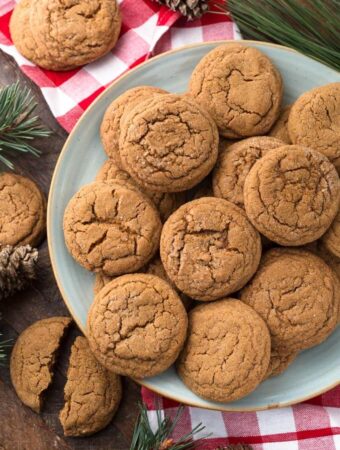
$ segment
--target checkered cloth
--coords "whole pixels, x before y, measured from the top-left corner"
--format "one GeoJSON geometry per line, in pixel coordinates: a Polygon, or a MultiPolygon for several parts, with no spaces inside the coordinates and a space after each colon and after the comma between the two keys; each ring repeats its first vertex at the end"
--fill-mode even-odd
{"type": "MultiPolygon", "coordinates": [[[[39,85],[53,113],[59,122],[66,130],[70,131],[82,113],[104,88],[121,74],[156,54],[194,42],[227,39],[235,39],[240,37],[234,24],[227,16],[207,14],[200,20],[188,23],[177,14],[149,0],[120,0],[123,22],[120,38],[114,50],[98,61],[81,68],[66,72],[53,72],[40,69],[19,54],[11,42],[9,31],[9,21],[12,10],[15,4],[15,0],[0,0],[0,48],[13,56],[25,74],[39,85]]],[[[207,428],[203,433],[213,433],[199,448],[209,450],[225,444],[241,442],[251,444],[255,450],[340,450],[340,386],[321,396],[299,405],[288,408],[254,413],[221,413],[186,406],[182,418],[175,431],[174,437],[185,434],[201,421],[207,428]]],[[[159,404],[167,415],[174,416],[178,403],[165,399],[161,399],[143,387],[142,396],[148,407],[151,423],[156,424],[155,405],[159,404]]]]}

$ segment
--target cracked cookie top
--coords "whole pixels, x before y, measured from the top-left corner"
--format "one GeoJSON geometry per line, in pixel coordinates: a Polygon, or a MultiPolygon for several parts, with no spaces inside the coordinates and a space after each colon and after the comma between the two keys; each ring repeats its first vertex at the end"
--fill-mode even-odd
{"type": "Polygon", "coordinates": [[[119,405],[122,395],[122,389],[120,377],[101,366],[94,356],[90,349],[86,338],[78,336],[72,346],[64,393],[65,402],[64,407],[60,413],[60,420],[63,427],[65,436],[84,436],[93,434],[104,428],[112,419],[119,405]]]}
{"type": "Polygon", "coordinates": [[[96,177],[96,181],[104,181],[116,179],[133,184],[152,200],[159,212],[162,221],[164,222],[170,215],[174,211],[182,204],[185,202],[185,197],[184,193],[153,192],[138,186],[134,179],[125,171],[119,168],[113,159],[108,159],[101,168],[96,177]]]}
{"type": "Polygon", "coordinates": [[[140,185],[149,190],[159,192],[177,192],[187,190],[200,182],[212,169],[216,161],[218,153],[218,132],[215,123],[207,112],[189,98],[173,94],[156,96],[139,104],[131,111],[123,116],[121,123],[120,150],[121,161],[123,166],[136,181],[140,185]]]}
{"type": "Polygon", "coordinates": [[[272,348],[271,353],[269,365],[266,376],[266,378],[279,375],[285,371],[296,358],[299,352],[288,352],[281,349],[276,348],[272,348]]]}
{"type": "Polygon", "coordinates": [[[334,167],[324,155],[308,148],[295,145],[288,145],[270,151],[254,164],[245,180],[244,191],[245,210],[251,222],[261,233],[271,240],[281,245],[296,246],[317,240],[325,232],[332,222],[337,212],[340,198],[340,188],[338,175],[334,167]]]}
{"type": "Polygon", "coordinates": [[[2,172],[0,176],[0,243],[4,245],[24,245],[29,244],[34,247],[40,243],[45,234],[46,223],[46,204],[44,196],[36,184],[31,180],[25,177],[12,173],[2,172]]]}
{"type": "Polygon", "coordinates": [[[61,342],[67,328],[71,324],[71,319],[67,317],[52,317],[47,319],[39,320],[24,330],[19,336],[12,350],[10,362],[10,372],[12,384],[18,396],[23,403],[35,411],[40,412],[43,400],[42,396],[52,381],[55,358],[61,342]]]}
{"type": "Polygon", "coordinates": [[[283,109],[278,119],[270,130],[268,134],[268,136],[274,137],[282,141],[287,144],[291,144],[292,143],[288,132],[288,120],[292,105],[288,105],[283,108],[283,109]]]}
{"type": "Polygon", "coordinates": [[[136,271],[149,261],[158,249],[161,226],[160,218],[152,202],[135,187],[118,180],[102,182],[95,182],[81,188],[71,199],[65,211],[64,218],[64,234],[67,247],[74,259],[86,269],[97,272],[102,272],[107,275],[118,275],[123,273],[136,271]]]}
{"type": "Polygon", "coordinates": [[[227,143],[224,147],[220,149],[218,161],[213,173],[213,192],[216,197],[223,198],[233,203],[242,208],[244,208],[243,190],[245,179],[254,163],[270,150],[284,145],[283,141],[271,137],[263,136],[259,136],[242,140],[230,145],[227,143]]]}
{"type": "Polygon", "coordinates": [[[183,346],[186,337],[187,327],[187,315],[181,300],[168,283],[156,276],[148,274],[129,274],[117,278],[105,286],[96,297],[90,309],[87,322],[87,332],[90,346],[96,357],[107,369],[117,373],[135,378],[142,378],[156,375],[164,371],[173,364],[183,346]]]}
{"type": "Polygon", "coordinates": [[[322,240],[325,246],[329,252],[330,252],[336,257],[340,258],[340,211],[339,211],[334,220],[331,226],[327,231],[322,238],[322,240]]]}
{"type": "Polygon", "coordinates": [[[281,76],[268,57],[257,49],[238,44],[219,46],[207,54],[198,64],[191,75],[189,90],[190,94],[209,111],[218,126],[220,134],[228,138],[238,138],[266,134],[279,116],[283,90],[281,76]]]}
{"type": "Polygon", "coordinates": [[[134,88],[133,88],[126,91],[112,102],[105,112],[100,129],[100,135],[103,146],[106,153],[110,158],[112,158],[119,168],[121,168],[121,162],[119,152],[119,140],[121,129],[121,120],[124,114],[132,109],[142,101],[153,97],[158,94],[165,94],[168,92],[162,89],[150,86],[139,86],[134,88]]]}
{"type": "Polygon", "coordinates": [[[11,35],[16,46],[23,55],[43,68],[51,70],[69,70],[78,66],[86,64],[95,60],[102,56],[112,49],[118,38],[121,25],[121,19],[119,9],[115,0],[64,0],[33,0],[21,2],[16,6],[10,25],[11,35]]]}
{"type": "Polygon", "coordinates": [[[253,227],[242,210],[233,204],[225,200],[212,197],[204,197],[185,204],[172,214],[164,225],[161,236],[160,252],[164,267],[169,277],[179,289],[194,299],[208,301],[214,300],[236,291],[245,285],[255,272],[259,263],[261,254],[261,240],[259,234],[253,227]]]}
{"type": "Polygon", "coordinates": [[[336,167],[339,173],[340,169],[340,82],[338,82],[319,87],[305,93],[298,98],[294,104],[289,115],[288,126],[289,135],[293,143],[308,146],[324,154],[336,167]]]}
{"type": "Polygon", "coordinates": [[[184,383],[194,392],[198,395],[209,400],[224,402],[234,401],[245,396],[254,390],[265,377],[268,367],[270,355],[270,336],[267,326],[261,318],[254,310],[238,300],[226,298],[215,302],[198,306],[191,310],[189,314],[188,335],[184,348],[177,362],[177,371],[184,383]]]}
{"type": "Polygon", "coordinates": [[[310,252],[301,249],[283,248],[281,249],[272,249],[266,253],[257,272],[251,281],[240,293],[240,299],[257,311],[266,322],[271,333],[272,343],[272,350],[279,349],[292,353],[303,350],[319,344],[327,338],[335,328],[337,324],[339,304],[339,281],[335,274],[323,260],[310,252]]]}

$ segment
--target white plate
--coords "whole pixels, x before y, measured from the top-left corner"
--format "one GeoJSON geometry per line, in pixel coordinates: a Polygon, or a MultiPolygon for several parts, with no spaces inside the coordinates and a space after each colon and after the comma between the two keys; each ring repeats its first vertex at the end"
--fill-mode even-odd
{"type": "MultiPolygon", "coordinates": [[[[83,115],[66,141],[56,166],[50,189],[48,209],[48,238],[51,261],[58,285],[65,302],[77,324],[85,334],[87,312],[93,299],[93,275],[80,267],[71,257],[65,246],[62,225],[64,210],[69,200],[83,185],[93,181],[97,172],[106,158],[99,138],[99,128],[104,112],[113,99],[134,86],[143,85],[157,86],[171,92],[185,92],[191,72],[202,57],[220,43],[212,42],[185,47],[166,53],[152,59],[130,71],[115,82],[102,93],[83,115]]],[[[321,345],[302,353],[284,374],[270,379],[261,384],[252,394],[236,402],[226,404],[206,401],[192,393],[181,381],[173,368],[158,376],[143,380],[142,384],[163,395],[184,403],[211,409],[241,411],[258,410],[289,405],[317,395],[340,383],[340,326],[329,339],[321,345]]],[[[302,93],[314,87],[340,80],[339,74],[331,69],[290,49],[276,45],[243,40],[245,44],[256,47],[269,56],[281,72],[284,82],[284,103],[291,103],[302,93]]]]}

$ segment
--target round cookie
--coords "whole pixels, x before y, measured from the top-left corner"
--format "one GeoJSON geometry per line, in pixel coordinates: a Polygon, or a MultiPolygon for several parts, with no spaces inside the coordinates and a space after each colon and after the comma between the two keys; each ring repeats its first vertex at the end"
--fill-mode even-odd
{"type": "Polygon", "coordinates": [[[159,374],[171,366],[177,358],[186,338],[187,328],[187,315],[181,300],[168,283],[156,276],[148,274],[129,274],[117,278],[105,286],[96,297],[90,309],[87,322],[87,331],[90,347],[98,361],[110,371],[135,378],[142,378],[159,374]]]}
{"type": "Polygon", "coordinates": [[[43,194],[37,185],[31,180],[25,177],[12,173],[1,172],[0,176],[0,243],[3,245],[24,245],[29,244],[34,247],[38,245],[45,236],[46,222],[46,202],[43,194]]]}
{"type": "Polygon", "coordinates": [[[339,305],[339,281],[334,273],[322,259],[311,253],[300,249],[282,248],[269,250],[263,259],[257,272],[251,281],[240,293],[240,299],[257,311],[267,324],[271,334],[273,351],[277,350],[284,351],[291,354],[314,346],[324,341],[332,332],[337,324],[339,305]]]}
{"type": "Polygon", "coordinates": [[[32,0],[28,2],[26,0],[23,6],[18,6],[18,11],[11,20],[10,25],[11,35],[17,48],[24,56],[45,69],[58,71],[69,70],[96,60],[110,51],[114,46],[120,33],[121,19],[119,8],[115,0],[94,0],[90,2],[86,0],[32,0]]]}
{"type": "Polygon", "coordinates": [[[220,150],[218,161],[213,173],[213,192],[216,197],[223,198],[233,203],[244,209],[244,204],[243,191],[245,179],[251,168],[255,163],[259,159],[270,150],[285,145],[280,140],[266,136],[259,136],[248,138],[226,146],[220,150]]]}
{"type": "Polygon", "coordinates": [[[253,391],[264,378],[268,369],[270,354],[270,336],[267,326],[258,314],[252,309],[238,300],[226,298],[212,303],[200,305],[189,312],[188,338],[177,362],[177,371],[184,383],[196,394],[209,400],[224,402],[230,402],[241,398],[253,391]]]}
{"type": "Polygon", "coordinates": [[[259,263],[261,255],[261,240],[259,235],[248,220],[244,212],[233,204],[225,200],[212,197],[203,197],[203,198],[186,203],[171,215],[164,225],[162,230],[160,248],[161,258],[165,269],[169,277],[179,289],[191,297],[198,300],[209,301],[217,299],[236,291],[245,285],[255,272],[259,263]]]}
{"type": "Polygon", "coordinates": [[[292,143],[288,132],[288,120],[290,112],[292,105],[288,105],[283,108],[283,109],[278,119],[273,126],[268,134],[268,136],[274,137],[281,140],[282,141],[287,144],[291,144],[292,143]]]}
{"type": "Polygon", "coordinates": [[[104,274],[100,272],[99,272],[95,274],[93,289],[94,295],[96,296],[104,286],[114,279],[114,277],[111,277],[104,274]]]}
{"type": "Polygon", "coordinates": [[[121,168],[121,162],[119,152],[119,140],[121,129],[121,120],[124,114],[125,113],[130,111],[143,100],[146,100],[158,94],[167,94],[167,91],[162,89],[150,86],[140,86],[133,88],[126,91],[112,102],[105,112],[100,128],[100,135],[103,146],[106,153],[110,158],[112,158],[119,168],[121,168]]]}
{"type": "Polygon", "coordinates": [[[18,396],[22,402],[36,412],[40,412],[43,401],[43,394],[51,383],[53,375],[53,368],[55,361],[56,354],[66,330],[71,323],[71,319],[67,317],[51,317],[51,318],[40,320],[34,323],[23,331],[19,336],[12,350],[10,362],[10,375],[13,386],[18,396]]]}
{"type": "Polygon", "coordinates": [[[212,169],[216,161],[218,153],[218,133],[216,125],[208,113],[189,98],[173,94],[155,96],[139,104],[130,112],[124,115],[121,122],[121,131],[119,149],[123,167],[143,188],[157,192],[178,192],[187,190],[200,182],[212,169]]]}
{"type": "Polygon", "coordinates": [[[340,211],[338,211],[338,213],[333,221],[331,226],[323,236],[322,239],[323,242],[328,251],[338,258],[340,258],[340,211]]]}
{"type": "Polygon", "coordinates": [[[127,172],[119,168],[112,159],[108,159],[101,168],[96,177],[96,181],[105,181],[113,179],[117,179],[123,181],[133,184],[152,200],[159,212],[162,222],[164,222],[179,206],[185,202],[185,197],[183,193],[170,193],[154,192],[144,189],[137,185],[127,172]]]}
{"type": "Polygon", "coordinates": [[[201,60],[192,73],[189,86],[189,92],[198,102],[204,106],[214,119],[219,129],[220,134],[228,138],[238,138],[266,134],[279,116],[283,90],[281,76],[268,57],[257,49],[239,44],[226,44],[217,47],[211,51],[201,60]]]}
{"type": "Polygon", "coordinates": [[[338,175],[334,167],[324,155],[308,148],[294,145],[288,145],[270,151],[254,164],[246,178],[244,186],[244,195],[245,209],[248,217],[258,231],[271,240],[281,245],[290,246],[298,246],[318,239],[327,229],[331,224],[337,212],[340,198],[340,187],[338,175]]]}
{"type": "Polygon", "coordinates": [[[319,87],[305,93],[298,98],[294,104],[289,115],[288,126],[289,135],[293,143],[310,147],[324,154],[336,167],[339,173],[340,169],[340,82],[338,82],[319,87]]]}
{"type": "Polygon", "coordinates": [[[269,366],[267,371],[266,378],[279,375],[284,372],[295,359],[299,353],[295,352],[291,352],[287,353],[279,349],[272,349],[270,359],[269,366]]]}
{"type": "Polygon", "coordinates": [[[72,345],[66,384],[64,388],[65,405],[59,415],[65,436],[86,436],[97,432],[106,427],[113,417],[118,408],[122,395],[122,387],[120,377],[101,366],[92,353],[85,337],[78,336],[72,345]]]}
{"type": "Polygon", "coordinates": [[[136,188],[118,180],[102,182],[94,182],[83,187],[70,199],[64,214],[64,234],[67,247],[74,259],[81,265],[89,270],[111,276],[138,270],[151,259],[158,249],[161,226],[160,218],[152,202],[136,188]]]}

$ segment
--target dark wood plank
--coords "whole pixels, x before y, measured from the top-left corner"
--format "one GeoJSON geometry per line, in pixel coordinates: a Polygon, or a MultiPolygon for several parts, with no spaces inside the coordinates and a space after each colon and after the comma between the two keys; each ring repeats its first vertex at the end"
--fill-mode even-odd
{"type": "MultiPolygon", "coordinates": [[[[63,405],[63,389],[67,369],[69,350],[74,338],[79,332],[74,325],[65,341],[56,366],[54,382],[46,395],[45,407],[41,415],[36,414],[21,404],[11,386],[8,367],[0,368],[0,450],[48,450],[52,449],[65,450],[81,449],[94,450],[128,450],[134,424],[138,413],[137,402],[140,398],[140,387],[130,380],[124,380],[124,391],[122,404],[112,423],[104,430],[94,436],[85,438],[65,438],[57,416],[63,405]]],[[[39,248],[39,278],[31,288],[5,301],[0,307],[3,318],[1,329],[5,336],[14,340],[19,333],[36,320],[56,315],[69,315],[67,309],[63,302],[54,279],[49,260],[46,240],[39,248]]],[[[22,86],[29,86],[38,104],[36,111],[45,125],[54,133],[49,139],[36,140],[35,144],[43,152],[39,159],[28,155],[23,155],[16,159],[16,171],[35,180],[47,196],[51,178],[56,161],[67,136],[66,132],[58,125],[45,102],[39,88],[24,75],[11,57],[0,51],[0,85],[7,85],[18,80],[22,86]]]]}

